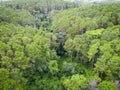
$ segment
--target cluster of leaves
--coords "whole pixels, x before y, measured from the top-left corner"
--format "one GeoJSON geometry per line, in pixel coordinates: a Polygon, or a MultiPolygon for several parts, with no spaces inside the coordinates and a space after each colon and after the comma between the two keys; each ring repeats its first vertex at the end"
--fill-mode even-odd
{"type": "Polygon", "coordinates": [[[103,81],[103,82],[99,84],[100,90],[117,90],[116,86],[111,82],[107,81],[103,81]]]}

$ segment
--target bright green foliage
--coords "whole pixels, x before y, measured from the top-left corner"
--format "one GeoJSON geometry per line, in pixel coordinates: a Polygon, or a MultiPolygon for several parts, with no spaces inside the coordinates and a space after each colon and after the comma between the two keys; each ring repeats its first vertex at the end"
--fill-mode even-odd
{"type": "Polygon", "coordinates": [[[65,44],[64,48],[68,51],[69,55],[72,57],[73,48],[74,48],[73,40],[72,39],[68,39],[65,44]]]}
{"type": "Polygon", "coordinates": [[[73,77],[63,80],[63,84],[66,89],[69,90],[81,90],[85,88],[86,88],[87,84],[87,80],[86,79],[83,75],[76,74],[74,75],[71,76],[73,77]]]}
{"type": "Polygon", "coordinates": [[[117,88],[114,84],[114,83],[107,81],[103,81],[98,85],[100,89],[101,90],[119,90],[117,88]]]}
{"type": "Polygon", "coordinates": [[[103,72],[107,74],[106,75],[110,78],[114,79],[113,76],[114,74],[118,74],[117,73],[120,69],[119,67],[120,63],[120,58],[117,52],[115,52],[115,48],[117,45],[118,45],[116,41],[116,43],[112,43],[115,42],[114,40],[112,41],[110,43],[108,42],[103,42],[106,44],[103,44],[100,48],[101,54],[102,54],[100,58],[98,58],[98,60],[95,65],[96,67],[95,68],[98,72],[102,72],[103,74],[103,72]],[[113,45],[114,47],[112,47],[113,45]]]}
{"type": "Polygon", "coordinates": [[[24,90],[25,86],[24,86],[26,82],[26,79],[22,78],[20,74],[18,73],[20,73],[19,70],[15,69],[13,69],[15,70],[10,72],[9,70],[2,68],[0,70],[0,89],[3,90],[24,90]]]}
{"type": "Polygon", "coordinates": [[[3,90],[7,90],[11,88],[12,84],[13,83],[14,85],[15,82],[11,80],[9,80],[9,71],[3,68],[1,68],[0,71],[0,84],[1,82],[0,89],[3,90]],[[11,84],[11,85],[9,84],[10,82],[11,84]]]}
{"type": "Polygon", "coordinates": [[[55,60],[48,62],[48,68],[50,69],[50,73],[53,75],[57,74],[59,70],[58,67],[57,61],[55,60]]]}
{"type": "Polygon", "coordinates": [[[94,44],[90,47],[90,48],[88,52],[88,58],[91,60],[94,56],[97,52],[98,53],[99,42],[98,42],[94,44]]]}
{"type": "Polygon", "coordinates": [[[29,57],[33,60],[38,59],[36,58],[40,58],[49,57],[50,53],[49,48],[49,39],[42,37],[39,36],[38,38],[36,35],[34,40],[36,40],[30,44],[29,43],[26,47],[26,52],[29,52],[27,53],[29,57]],[[42,40],[39,40],[40,39],[42,40]]]}

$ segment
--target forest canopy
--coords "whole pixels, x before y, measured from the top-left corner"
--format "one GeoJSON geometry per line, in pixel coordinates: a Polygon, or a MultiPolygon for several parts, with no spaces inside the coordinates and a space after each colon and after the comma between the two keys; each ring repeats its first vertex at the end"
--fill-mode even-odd
{"type": "Polygon", "coordinates": [[[120,3],[98,4],[89,4],[84,6],[80,3],[64,1],[65,0],[12,0],[10,1],[0,2],[0,90],[119,90],[120,88],[120,3]]]}

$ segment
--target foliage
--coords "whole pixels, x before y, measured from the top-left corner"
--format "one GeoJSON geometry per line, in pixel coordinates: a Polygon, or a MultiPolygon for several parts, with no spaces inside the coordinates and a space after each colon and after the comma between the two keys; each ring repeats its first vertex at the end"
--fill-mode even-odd
{"type": "Polygon", "coordinates": [[[69,90],[81,90],[85,88],[86,88],[87,84],[86,78],[82,75],[76,74],[75,74],[71,76],[71,78],[66,79],[66,77],[64,81],[63,79],[63,84],[66,89],[69,90]]]}
{"type": "Polygon", "coordinates": [[[103,81],[99,84],[100,90],[118,90],[116,86],[115,87],[114,83],[107,81],[103,81]]]}
{"type": "Polygon", "coordinates": [[[0,2],[0,90],[94,90],[98,89],[103,90],[117,90],[120,85],[119,81],[120,79],[120,8],[120,4],[107,4],[95,6],[90,6],[78,8],[81,4],[79,2],[75,3],[62,0],[12,0],[10,1],[0,2]]]}

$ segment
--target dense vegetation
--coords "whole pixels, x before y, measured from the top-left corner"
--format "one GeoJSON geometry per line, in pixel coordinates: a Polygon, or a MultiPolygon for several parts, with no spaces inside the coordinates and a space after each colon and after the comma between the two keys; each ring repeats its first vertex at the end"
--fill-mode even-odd
{"type": "Polygon", "coordinates": [[[119,90],[120,88],[120,4],[107,4],[94,6],[80,7],[81,5],[77,3],[60,0],[11,0],[13,1],[8,1],[0,3],[1,4],[0,11],[0,90],[119,90]]]}

